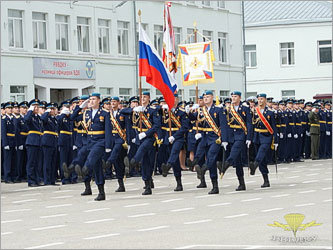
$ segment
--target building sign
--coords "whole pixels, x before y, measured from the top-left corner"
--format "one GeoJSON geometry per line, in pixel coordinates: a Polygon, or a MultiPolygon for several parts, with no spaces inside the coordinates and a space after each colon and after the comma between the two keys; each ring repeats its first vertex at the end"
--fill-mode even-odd
{"type": "Polygon", "coordinates": [[[78,60],[52,59],[54,58],[33,58],[33,63],[34,77],[41,78],[49,78],[72,79],[88,79],[92,80],[95,79],[95,61],[88,60],[84,61],[78,60]]]}

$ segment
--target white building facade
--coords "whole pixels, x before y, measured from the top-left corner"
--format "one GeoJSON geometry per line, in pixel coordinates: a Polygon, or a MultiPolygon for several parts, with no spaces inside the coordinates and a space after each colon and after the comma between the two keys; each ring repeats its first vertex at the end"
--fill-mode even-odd
{"type": "MultiPolygon", "coordinates": [[[[1,75],[1,98],[2,102],[10,100],[15,101],[31,100],[36,97],[42,100],[57,102],[82,94],[89,94],[95,91],[99,92],[104,96],[119,96],[124,99],[137,94],[138,82],[136,43],[138,16],[138,9],[142,10],[142,25],[160,53],[162,48],[163,26],[163,2],[136,1],[138,2],[104,1],[68,1],[64,2],[52,1],[1,1],[1,75]]],[[[175,31],[176,44],[193,42],[193,36],[186,40],[188,34],[193,33],[193,24],[196,20],[198,31],[213,41],[214,55],[215,83],[199,85],[200,94],[206,90],[213,90],[217,96],[227,97],[232,90],[245,90],[244,86],[242,39],[242,11],[241,2],[209,1],[188,1],[186,2],[173,2],[170,10],[175,31]]],[[[177,75],[180,97],[187,100],[195,98],[195,86],[184,87],[181,83],[180,69],[177,75]]],[[[161,94],[143,80],[143,89],[151,91],[151,97],[157,97],[161,94]]],[[[203,40],[198,34],[198,42],[203,40]]]]}
{"type": "Polygon", "coordinates": [[[278,100],[292,98],[298,99],[303,98],[310,102],[316,94],[332,94],[332,4],[327,1],[308,1],[304,2],[294,1],[256,1],[254,2],[245,2],[245,41],[247,95],[255,95],[262,92],[278,100]]]}

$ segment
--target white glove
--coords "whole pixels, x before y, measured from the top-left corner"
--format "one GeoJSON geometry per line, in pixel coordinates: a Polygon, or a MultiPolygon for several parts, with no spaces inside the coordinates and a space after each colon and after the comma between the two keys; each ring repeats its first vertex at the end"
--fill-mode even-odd
{"type": "Polygon", "coordinates": [[[295,133],[294,138],[297,139],[298,137],[297,133],[296,135],[295,133]]]}
{"type": "Polygon", "coordinates": [[[313,107],[312,112],[315,112],[316,109],[314,108],[313,107]]]}
{"type": "Polygon", "coordinates": [[[329,136],[330,136],[330,131],[326,131],[326,135],[329,136]]]}
{"type": "Polygon", "coordinates": [[[127,154],[129,154],[130,150],[130,145],[128,145],[127,154]]]}
{"type": "Polygon", "coordinates": [[[29,111],[34,111],[35,106],[31,105],[28,110],[29,111]]]}
{"type": "Polygon", "coordinates": [[[283,139],[283,133],[280,133],[280,139],[283,139]]]}
{"type": "Polygon", "coordinates": [[[293,137],[292,136],[290,132],[287,136],[289,138],[293,137]]]}
{"type": "Polygon", "coordinates": [[[175,140],[176,139],[172,136],[171,135],[168,139],[170,144],[172,144],[175,140]]]}
{"type": "Polygon", "coordinates": [[[73,150],[76,150],[77,148],[77,146],[75,145],[73,145],[73,150]]]}
{"type": "Polygon", "coordinates": [[[106,148],[105,151],[107,153],[111,152],[111,149],[106,148]]]}
{"type": "Polygon", "coordinates": [[[6,150],[10,150],[10,147],[8,145],[3,148],[6,150]]]}
{"type": "Polygon", "coordinates": [[[136,141],[136,139],[134,138],[130,141],[133,143],[137,142],[136,141]]]}
{"type": "Polygon", "coordinates": [[[134,108],[133,111],[138,112],[144,112],[145,108],[146,107],[140,106],[138,106],[134,108]]]}
{"type": "Polygon", "coordinates": [[[303,137],[303,134],[301,134],[301,137],[303,137]]]}
{"type": "Polygon", "coordinates": [[[79,107],[82,109],[87,107],[88,105],[89,99],[88,99],[84,101],[79,107]]]}
{"type": "Polygon", "coordinates": [[[52,109],[47,109],[46,112],[50,112],[51,110],[52,109]]]}
{"type": "Polygon", "coordinates": [[[306,131],[306,135],[309,136],[310,136],[310,132],[306,131]]]}
{"type": "Polygon", "coordinates": [[[20,150],[23,150],[23,145],[21,145],[17,148],[20,150]]]}
{"type": "Polygon", "coordinates": [[[162,105],[162,109],[164,109],[169,110],[169,106],[167,104],[163,104],[165,105],[162,105]]]}
{"type": "Polygon", "coordinates": [[[202,138],[202,134],[200,133],[196,133],[195,135],[195,139],[198,140],[201,138],[202,138]]]}
{"type": "Polygon", "coordinates": [[[226,152],[227,148],[228,142],[223,142],[222,141],[221,146],[224,147],[224,148],[226,152]]]}
{"type": "Polygon", "coordinates": [[[145,138],[146,137],[146,133],[142,132],[138,135],[139,139],[140,140],[141,140],[145,138]]]}
{"type": "Polygon", "coordinates": [[[194,110],[199,108],[199,104],[195,104],[189,109],[194,110]]]}
{"type": "Polygon", "coordinates": [[[249,148],[251,144],[251,141],[250,140],[246,140],[247,149],[248,148],[249,148]]]}
{"type": "Polygon", "coordinates": [[[189,113],[190,109],[189,105],[188,105],[186,106],[185,107],[185,112],[188,113],[189,113]]]}
{"type": "Polygon", "coordinates": [[[61,112],[61,114],[65,114],[66,115],[70,114],[70,110],[68,108],[64,107],[61,112]]]}
{"type": "Polygon", "coordinates": [[[274,147],[275,151],[277,150],[278,146],[278,144],[276,143],[274,143],[274,147]]]}

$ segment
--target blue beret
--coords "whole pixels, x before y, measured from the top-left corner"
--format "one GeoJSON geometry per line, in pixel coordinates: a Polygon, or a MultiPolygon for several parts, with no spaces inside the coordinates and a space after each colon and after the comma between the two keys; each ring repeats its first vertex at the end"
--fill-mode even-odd
{"type": "Polygon", "coordinates": [[[21,107],[27,107],[28,106],[28,102],[26,101],[21,102],[18,106],[21,107]]]}
{"type": "Polygon", "coordinates": [[[258,93],[257,98],[259,97],[263,97],[266,98],[267,95],[263,93],[259,94],[258,93]]]}
{"type": "Polygon", "coordinates": [[[236,95],[241,96],[241,92],[239,91],[234,91],[230,94],[232,95],[236,95]]]}
{"type": "Polygon", "coordinates": [[[202,95],[198,97],[200,98],[198,99],[202,100],[203,99],[203,95],[202,95]]]}
{"type": "Polygon", "coordinates": [[[130,98],[129,101],[130,102],[139,102],[139,97],[135,96],[134,96],[130,98]]]}
{"type": "Polygon", "coordinates": [[[92,98],[94,96],[100,98],[100,93],[95,92],[91,94],[92,98]]]}
{"type": "Polygon", "coordinates": [[[115,96],[111,98],[111,100],[120,101],[119,97],[115,96]]]}
{"type": "Polygon", "coordinates": [[[29,106],[34,105],[40,105],[40,103],[39,99],[34,99],[29,102],[29,106]]]}
{"type": "Polygon", "coordinates": [[[4,104],[4,108],[12,108],[13,107],[13,103],[11,102],[7,102],[4,104]]]}
{"type": "Polygon", "coordinates": [[[80,95],[80,100],[85,100],[89,99],[89,95],[82,95],[81,97],[80,95]]]}
{"type": "Polygon", "coordinates": [[[209,90],[207,91],[205,91],[203,95],[203,96],[206,95],[213,95],[213,92],[209,90]]]}
{"type": "Polygon", "coordinates": [[[150,96],[150,92],[149,91],[145,91],[141,93],[143,94],[141,95],[145,95],[150,96]]]}

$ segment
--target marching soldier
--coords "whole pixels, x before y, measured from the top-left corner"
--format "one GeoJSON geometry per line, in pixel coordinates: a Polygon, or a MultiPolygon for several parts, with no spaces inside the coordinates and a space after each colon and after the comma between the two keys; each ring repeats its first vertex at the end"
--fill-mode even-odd
{"type": "Polygon", "coordinates": [[[132,124],[136,127],[137,131],[135,142],[138,146],[137,152],[131,160],[130,163],[130,168],[138,168],[140,161],[141,165],[142,178],[145,183],[145,190],[141,195],[151,195],[152,193],[151,187],[152,181],[152,175],[154,164],[155,152],[154,143],[157,138],[158,140],[157,131],[161,126],[161,122],[160,115],[158,111],[155,107],[149,105],[150,101],[150,93],[146,91],[142,93],[142,106],[138,106],[131,109],[127,109],[126,115],[132,115],[132,124]]]}
{"type": "Polygon", "coordinates": [[[55,172],[57,152],[58,128],[58,122],[55,115],[55,107],[56,107],[55,103],[47,103],[46,106],[47,110],[41,117],[43,124],[43,130],[44,128],[43,134],[41,138],[41,144],[43,152],[43,180],[45,185],[56,185],[55,183],[56,179],[55,172]]]}
{"type": "Polygon", "coordinates": [[[43,184],[39,182],[40,176],[38,176],[38,157],[40,153],[41,138],[43,126],[42,128],[42,122],[39,114],[39,108],[40,102],[38,99],[34,99],[29,102],[29,108],[27,113],[24,117],[24,119],[27,124],[29,130],[28,135],[26,139],[27,157],[27,178],[29,187],[34,187],[43,184]]]}
{"type": "Polygon", "coordinates": [[[171,167],[173,168],[173,172],[176,179],[177,185],[174,191],[183,191],[183,188],[181,180],[181,169],[179,155],[181,150],[184,146],[185,142],[185,135],[189,128],[189,119],[183,107],[181,107],[181,103],[178,103],[178,94],[174,94],[175,100],[174,107],[169,112],[169,108],[166,104],[162,106],[163,112],[163,117],[162,128],[167,131],[165,134],[164,142],[169,146],[170,150],[170,154],[169,158],[167,162],[162,164],[162,173],[163,177],[166,177],[171,167]]]}
{"type": "MultiPolygon", "coordinates": [[[[201,146],[205,153],[206,159],[204,163],[201,168],[196,168],[197,173],[200,180],[207,170],[209,170],[211,180],[213,187],[211,191],[207,194],[218,194],[219,192],[217,177],[217,168],[216,164],[219,151],[221,146],[226,147],[227,145],[227,129],[226,114],[221,108],[217,107],[213,104],[213,99],[214,99],[212,91],[206,91],[203,97],[205,105],[201,108],[198,107],[198,105],[193,105],[192,109],[198,110],[194,113],[189,112],[189,116],[191,120],[198,120],[203,122],[203,131],[201,141],[201,146]]],[[[199,160],[196,155],[195,157],[197,161],[199,160]]]]}
{"type": "Polygon", "coordinates": [[[256,146],[257,155],[256,156],[255,161],[251,169],[250,174],[254,175],[257,167],[259,166],[259,169],[262,174],[264,181],[262,188],[270,187],[268,175],[269,172],[267,166],[267,157],[270,149],[273,145],[275,150],[276,150],[278,146],[278,140],[277,136],[275,123],[274,114],[266,105],[266,94],[261,94],[257,95],[258,105],[255,109],[254,118],[254,131],[253,142],[256,146]]]}
{"type": "Polygon", "coordinates": [[[231,149],[229,157],[226,160],[224,164],[222,169],[220,169],[221,173],[225,173],[229,166],[233,166],[236,167],[236,174],[239,181],[239,185],[236,191],[241,191],[246,189],[244,178],[243,166],[241,162],[241,153],[245,144],[249,148],[251,144],[253,134],[252,119],[250,112],[250,108],[245,106],[240,103],[241,97],[241,92],[235,91],[231,93],[232,102],[229,108],[225,110],[226,114],[228,129],[228,142],[231,146],[230,147],[231,149]]]}
{"type": "Polygon", "coordinates": [[[8,102],[4,104],[5,111],[5,115],[2,117],[1,122],[1,138],[3,150],[4,158],[4,163],[3,161],[4,167],[4,179],[5,183],[11,183],[14,181],[15,163],[15,155],[16,151],[15,149],[16,145],[15,136],[15,128],[14,117],[12,113],[13,109],[13,104],[12,102],[8,102]]]}
{"type": "Polygon", "coordinates": [[[293,102],[295,102],[291,99],[288,99],[286,102],[287,107],[286,108],[285,112],[286,130],[287,139],[286,143],[285,158],[286,163],[290,163],[293,158],[294,145],[295,125],[295,117],[293,107],[293,102]]]}
{"type": "Polygon", "coordinates": [[[312,109],[312,104],[311,102],[307,102],[306,104],[305,102],[304,119],[305,124],[306,122],[305,129],[305,145],[304,147],[305,159],[309,159],[311,156],[311,142],[310,127],[309,118],[309,114],[312,109]]]}
{"type": "Polygon", "coordinates": [[[319,159],[324,159],[326,150],[325,151],[326,142],[326,138],[327,132],[326,134],[327,128],[326,113],[323,106],[323,102],[319,101],[318,104],[319,105],[321,106],[319,110],[320,122],[320,138],[319,155],[319,159]]]}
{"type": "Polygon", "coordinates": [[[329,159],[332,158],[332,115],[331,104],[328,100],[326,103],[325,101],[326,124],[326,136],[325,141],[326,143],[325,148],[326,152],[325,156],[329,159]]]}
{"type": "Polygon", "coordinates": [[[315,103],[312,110],[308,115],[310,127],[311,143],[311,156],[312,160],[318,160],[319,158],[320,135],[321,132],[320,129],[321,124],[320,123],[319,106],[316,104],[315,103]]]}

